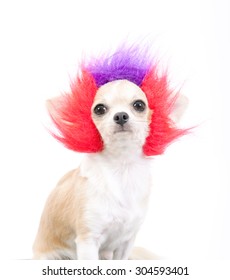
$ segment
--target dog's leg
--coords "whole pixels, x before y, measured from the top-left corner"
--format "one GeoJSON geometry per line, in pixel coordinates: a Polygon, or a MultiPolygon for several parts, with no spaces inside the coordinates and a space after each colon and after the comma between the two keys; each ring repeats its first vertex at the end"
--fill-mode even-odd
{"type": "Polygon", "coordinates": [[[132,250],[135,238],[135,236],[134,236],[128,241],[123,243],[119,248],[114,251],[114,254],[113,259],[116,260],[127,260],[129,257],[131,250],[132,250]]]}
{"type": "Polygon", "coordinates": [[[112,260],[113,258],[113,251],[108,250],[107,252],[106,250],[101,252],[100,253],[100,259],[103,260],[112,260]]]}
{"type": "Polygon", "coordinates": [[[94,239],[82,239],[78,238],[76,239],[77,251],[77,259],[80,260],[98,260],[99,258],[99,249],[97,243],[94,239]]]}

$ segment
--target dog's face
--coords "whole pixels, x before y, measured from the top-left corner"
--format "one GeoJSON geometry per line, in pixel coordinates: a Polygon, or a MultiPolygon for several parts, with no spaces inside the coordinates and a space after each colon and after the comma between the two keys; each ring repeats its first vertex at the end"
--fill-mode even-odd
{"type": "Polygon", "coordinates": [[[143,91],[135,84],[126,80],[119,80],[107,83],[99,88],[96,94],[91,110],[92,118],[104,142],[105,147],[108,147],[112,145],[120,144],[120,146],[135,143],[140,147],[142,147],[149,132],[149,124],[151,120],[151,115],[152,113],[148,106],[148,101],[143,91]]]}

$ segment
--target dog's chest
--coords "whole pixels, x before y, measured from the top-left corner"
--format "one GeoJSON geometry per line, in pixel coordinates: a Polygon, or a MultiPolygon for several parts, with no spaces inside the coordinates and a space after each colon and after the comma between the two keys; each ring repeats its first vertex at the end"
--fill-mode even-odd
{"type": "Polygon", "coordinates": [[[94,216],[93,227],[97,232],[100,237],[100,241],[101,245],[106,247],[110,246],[115,248],[118,244],[125,242],[134,236],[143,220],[145,215],[150,184],[149,175],[149,167],[142,163],[144,162],[131,164],[122,163],[119,167],[111,165],[101,165],[100,162],[91,169],[90,174],[88,174],[90,188],[93,193],[89,200],[88,209],[91,216],[94,216]]]}
{"type": "Polygon", "coordinates": [[[116,249],[119,245],[133,238],[140,226],[144,218],[145,214],[145,206],[141,204],[138,199],[128,203],[124,204],[121,201],[111,200],[108,201],[107,208],[107,212],[102,214],[104,217],[101,221],[101,225],[103,230],[101,231],[100,240],[101,246],[106,248],[112,250],[116,249]]]}

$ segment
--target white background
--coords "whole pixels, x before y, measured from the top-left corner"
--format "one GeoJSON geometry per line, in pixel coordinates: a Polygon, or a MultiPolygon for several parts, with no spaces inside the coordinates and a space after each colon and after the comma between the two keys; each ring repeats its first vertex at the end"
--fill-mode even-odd
{"type": "Polygon", "coordinates": [[[153,41],[153,49],[161,60],[168,63],[173,84],[178,85],[183,82],[182,92],[190,99],[190,105],[181,123],[184,126],[199,125],[192,133],[171,146],[163,156],[156,158],[153,168],[154,181],[147,218],[138,236],[136,244],[152,250],[155,254],[171,258],[210,259],[229,259],[230,243],[230,182],[229,178],[230,154],[229,142],[230,104],[230,76],[229,72],[230,56],[230,6],[227,0],[194,1],[178,0],[139,1],[129,0],[104,1],[98,0],[64,1],[9,1],[0,1],[0,169],[0,257],[6,259],[22,259],[31,257],[31,249],[45,200],[57,181],[65,172],[79,164],[81,155],[68,151],[53,139],[46,130],[47,118],[45,108],[45,100],[68,90],[69,76],[76,74],[78,61],[82,54],[90,54],[109,49],[127,37],[132,38],[144,37],[153,41]]]}

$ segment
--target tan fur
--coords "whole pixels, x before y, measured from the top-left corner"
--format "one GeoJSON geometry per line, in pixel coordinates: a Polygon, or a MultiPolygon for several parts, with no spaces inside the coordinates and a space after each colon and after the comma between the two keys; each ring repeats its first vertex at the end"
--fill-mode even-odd
{"type": "Polygon", "coordinates": [[[131,253],[131,255],[129,259],[132,260],[157,260],[162,259],[162,258],[154,254],[148,250],[140,247],[134,247],[131,253]]]}
{"type": "MultiPolygon", "coordinates": [[[[34,259],[42,258],[42,255],[46,255],[56,250],[72,250],[74,256],[76,248],[75,244],[69,244],[63,240],[75,239],[77,234],[83,239],[87,237],[89,231],[85,226],[83,212],[84,214],[85,197],[81,190],[80,186],[84,186],[87,179],[81,176],[80,176],[79,168],[74,170],[70,171],[61,178],[56,187],[51,193],[46,202],[43,213],[41,217],[39,228],[33,247],[34,253],[34,259]],[[72,226],[76,224],[76,228],[72,226]],[[75,232],[77,228],[79,232],[75,232]]],[[[136,246],[132,251],[129,259],[133,260],[150,259],[158,259],[160,258],[147,250],[136,246]]]]}
{"type": "Polygon", "coordinates": [[[150,188],[150,162],[142,154],[142,147],[148,134],[148,125],[150,121],[152,112],[148,107],[148,103],[145,95],[140,88],[128,81],[122,80],[108,83],[99,89],[91,109],[92,118],[104,142],[104,148],[101,153],[85,156],[79,168],[69,172],[58,182],[57,186],[51,193],[46,202],[33,248],[35,259],[151,259],[152,255],[148,252],[140,249],[131,253],[136,234],[143,221],[147,207],[150,188]],[[93,113],[97,102],[106,104],[108,111],[105,115],[101,116],[93,113]],[[127,123],[121,125],[114,120],[114,116],[119,112],[126,112],[129,117],[127,123]],[[139,113],[133,106],[135,101],[141,99],[146,105],[146,109],[139,113]]]}
{"type": "Polygon", "coordinates": [[[77,169],[69,172],[60,180],[56,188],[51,193],[46,203],[41,219],[39,228],[33,249],[35,253],[35,259],[38,254],[45,254],[58,249],[68,249],[72,248],[73,244],[68,244],[68,240],[73,240],[76,236],[76,229],[77,227],[80,236],[87,234],[87,230],[84,225],[83,219],[84,195],[81,191],[80,185],[84,185],[86,179],[79,175],[79,169],[77,169]],[[62,241],[67,239],[67,242],[62,241]]]}

